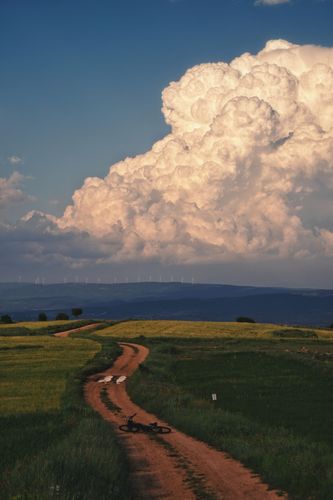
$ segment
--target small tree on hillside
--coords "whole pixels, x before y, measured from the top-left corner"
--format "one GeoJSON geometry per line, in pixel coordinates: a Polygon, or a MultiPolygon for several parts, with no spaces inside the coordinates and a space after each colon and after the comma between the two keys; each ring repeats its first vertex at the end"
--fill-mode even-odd
{"type": "Polygon", "coordinates": [[[47,321],[47,317],[46,313],[42,312],[40,314],[39,312],[38,319],[40,321],[47,321]]]}
{"type": "Polygon", "coordinates": [[[0,316],[0,322],[4,324],[12,324],[13,322],[12,318],[7,314],[0,316]]]}
{"type": "Polygon", "coordinates": [[[253,319],[248,317],[241,316],[239,317],[238,317],[236,321],[238,322],[255,323],[257,322],[253,319]]]}
{"type": "Polygon", "coordinates": [[[72,308],[72,315],[76,318],[77,318],[81,315],[83,311],[82,308],[72,308]]]}
{"type": "Polygon", "coordinates": [[[57,320],[69,320],[69,316],[65,313],[61,312],[57,314],[56,319],[57,320]]]}

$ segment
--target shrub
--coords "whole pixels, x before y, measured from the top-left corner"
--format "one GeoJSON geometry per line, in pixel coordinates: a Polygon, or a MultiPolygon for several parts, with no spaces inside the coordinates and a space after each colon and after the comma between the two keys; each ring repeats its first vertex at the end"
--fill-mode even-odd
{"type": "Polygon", "coordinates": [[[44,312],[40,312],[42,313],[39,313],[38,318],[39,321],[47,321],[47,316],[44,312]]]}
{"type": "Polygon", "coordinates": [[[57,320],[69,320],[69,316],[65,313],[60,312],[60,313],[57,314],[56,319],[57,320]]]}
{"type": "Polygon", "coordinates": [[[239,316],[236,321],[238,322],[255,323],[257,322],[253,319],[245,316],[239,316]]]}
{"type": "Polygon", "coordinates": [[[80,317],[78,316],[82,315],[83,310],[81,309],[83,308],[72,308],[72,315],[75,317],[80,317]]]}
{"type": "Polygon", "coordinates": [[[7,314],[3,315],[2,315],[0,319],[0,322],[4,324],[12,324],[13,322],[12,318],[7,314]]]}

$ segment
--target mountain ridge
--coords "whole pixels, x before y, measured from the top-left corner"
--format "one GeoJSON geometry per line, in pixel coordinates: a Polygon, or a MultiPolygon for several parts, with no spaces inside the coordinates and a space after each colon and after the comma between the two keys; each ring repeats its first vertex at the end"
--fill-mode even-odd
{"type": "Polygon", "coordinates": [[[110,284],[98,283],[84,284],[76,283],[56,284],[0,283],[0,314],[12,314],[14,319],[36,319],[38,312],[45,311],[50,318],[60,311],[70,312],[72,307],[83,307],[84,316],[94,318],[101,317],[117,319],[133,318],[227,321],[235,320],[239,316],[249,316],[258,321],[294,324],[308,324],[322,326],[327,326],[333,322],[333,290],[304,288],[300,289],[275,287],[262,287],[221,284],[197,284],[174,282],[167,283],[151,282],[110,284]]]}

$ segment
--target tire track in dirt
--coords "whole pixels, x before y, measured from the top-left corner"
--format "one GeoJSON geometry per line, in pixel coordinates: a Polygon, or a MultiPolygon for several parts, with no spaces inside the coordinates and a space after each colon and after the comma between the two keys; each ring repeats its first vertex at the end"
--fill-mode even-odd
{"type": "MultiPolygon", "coordinates": [[[[271,490],[255,475],[241,464],[224,453],[216,450],[204,443],[172,428],[172,434],[153,436],[143,433],[136,434],[120,432],[118,426],[126,422],[124,417],[137,412],[136,420],[146,423],[158,420],[161,425],[169,425],[133,403],[127,394],[125,384],[103,384],[96,382],[96,375],[89,378],[85,386],[85,398],[90,405],[115,427],[116,432],[129,457],[132,477],[138,492],[137,499],[160,499],[187,500],[205,498],[228,500],[270,500],[282,498],[277,492],[271,490]],[[100,392],[106,387],[108,400],[114,405],[112,410],[103,403],[100,392]]],[[[113,374],[130,376],[145,359],[150,351],[145,347],[137,344],[121,343],[123,352],[111,368],[98,375],[103,376],[113,374]]]]}

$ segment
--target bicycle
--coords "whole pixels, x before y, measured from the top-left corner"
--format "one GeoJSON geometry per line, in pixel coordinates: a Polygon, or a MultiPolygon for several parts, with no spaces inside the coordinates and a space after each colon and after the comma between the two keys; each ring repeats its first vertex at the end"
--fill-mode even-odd
{"type": "Polygon", "coordinates": [[[119,429],[125,432],[134,432],[132,433],[141,432],[150,432],[162,434],[167,434],[171,432],[171,428],[164,426],[159,425],[155,422],[147,424],[143,424],[135,421],[132,419],[135,417],[136,413],[131,416],[127,417],[127,424],[121,425],[120,424],[119,429]]]}

